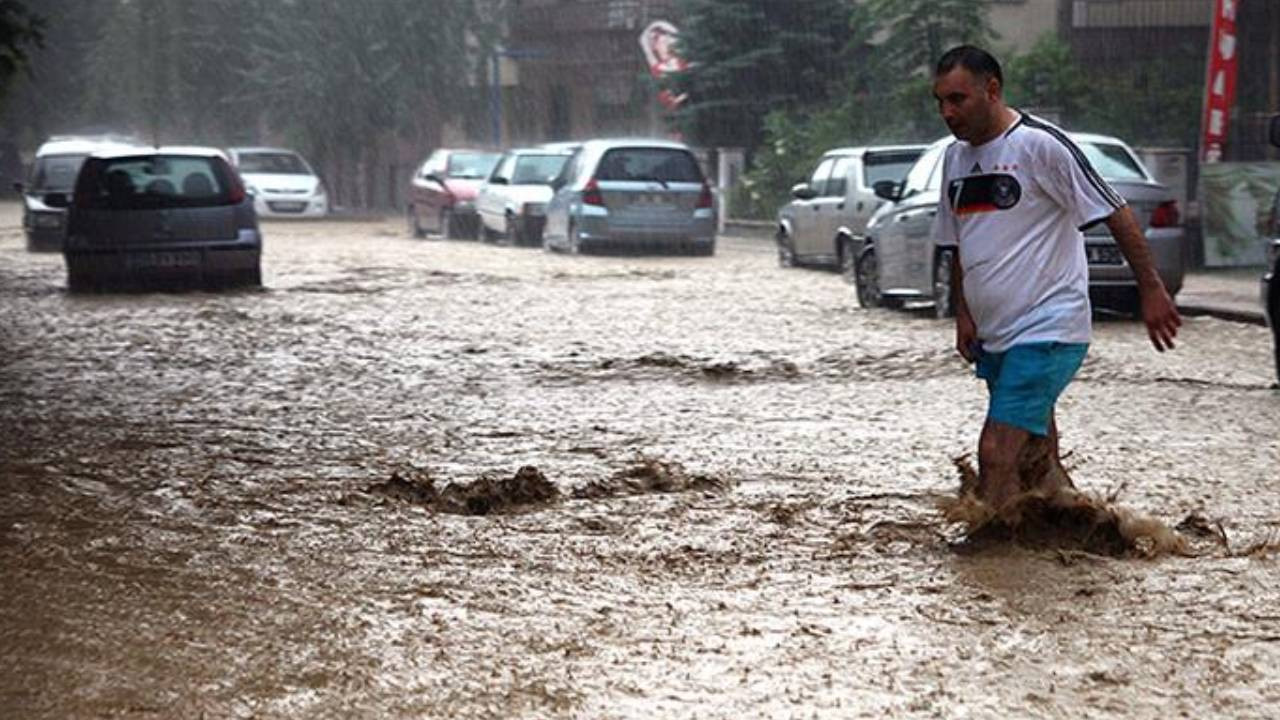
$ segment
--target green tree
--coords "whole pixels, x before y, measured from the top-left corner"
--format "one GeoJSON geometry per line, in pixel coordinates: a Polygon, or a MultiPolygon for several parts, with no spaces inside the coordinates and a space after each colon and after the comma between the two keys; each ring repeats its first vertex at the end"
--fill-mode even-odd
{"type": "Polygon", "coordinates": [[[1011,105],[1031,111],[1057,115],[1065,122],[1077,120],[1088,106],[1091,88],[1084,74],[1072,57],[1070,47],[1052,33],[1041,36],[1027,53],[1009,58],[1005,64],[1005,98],[1011,105]]]}
{"type": "Polygon", "coordinates": [[[417,0],[384,0],[368,4],[337,0],[313,0],[304,4],[270,2],[271,9],[250,40],[243,74],[247,97],[265,108],[267,121],[274,131],[285,133],[329,170],[328,175],[339,201],[360,206],[372,204],[375,188],[382,178],[381,163],[398,133],[418,127],[417,115],[430,112],[436,118],[449,117],[466,107],[466,98],[481,91],[471,86],[482,58],[488,57],[491,47],[469,46],[469,38],[494,35],[475,31],[479,20],[476,3],[424,3],[417,0]]]}
{"type": "Polygon", "coordinates": [[[12,79],[17,73],[27,67],[30,59],[27,51],[31,48],[38,48],[43,45],[45,20],[31,12],[24,3],[17,0],[0,0],[0,99],[6,94],[12,79]]]}
{"type": "Polygon", "coordinates": [[[669,90],[688,97],[675,114],[676,123],[692,141],[703,145],[754,147],[761,141],[764,115],[778,107],[810,104],[826,99],[833,81],[842,75],[851,4],[845,0],[741,0],[733,3],[720,0],[682,0],[678,5],[683,19],[677,51],[691,64],[686,71],[669,76],[669,90]]]}
{"type": "Polygon", "coordinates": [[[938,116],[931,90],[934,63],[948,48],[964,43],[986,46],[996,37],[987,20],[988,0],[869,0],[855,5],[849,16],[847,57],[849,69],[827,102],[773,109],[764,122],[765,140],[754,155],[752,170],[746,175],[746,190],[734,198],[740,201],[734,212],[756,217],[772,217],[777,207],[788,199],[791,185],[803,179],[821,153],[835,146],[909,142],[933,140],[947,131],[938,116]]]}

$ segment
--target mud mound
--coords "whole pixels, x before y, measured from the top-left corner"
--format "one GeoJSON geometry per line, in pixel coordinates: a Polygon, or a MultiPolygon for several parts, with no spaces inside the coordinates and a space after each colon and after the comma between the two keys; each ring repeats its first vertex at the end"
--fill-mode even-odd
{"type": "Polygon", "coordinates": [[[560,491],[535,466],[523,466],[512,477],[503,479],[484,477],[470,483],[449,483],[441,489],[437,488],[433,479],[427,474],[406,474],[394,473],[389,480],[370,487],[366,492],[430,507],[439,512],[467,515],[484,515],[552,503],[560,499],[560,491]]]}
{"type": "Polygon", "coordinates": [[[1036,486],[1016,496],[998,512],[976,497],[973,491],[977,475],[966,457],[954,459],[960,475],[961,489],[958,497],[943,500],[939,506],[948,521],[965,525],[966,541],[976,545],[1011,542],[1033,548],[1072,549],[1103,555],[1153,557],[1166,554],[1190,555],[1191,551],[1187,540],[1160,521],[1116,506],[1104,500],[1081,492],[1068,484],[1054,488],[1036,486]]]}
{"type": "Polygon", "coordinates": [[[769,359],[765,362],[749,363],[732,360],[717,361],[658,351],[632,358],[609,358],[599,361],[597,365],[600,369],[616,371],[638,371],[652,369],[670,369],[693,378],[722,381],[742,380],[746,381],[792,379],[800,376],[800,370],[794,362],[784,359],[769,359]]]}
{"type": "Polygon", "coordinates": [[[689,474],[679,462],[667,462],[650,458],[639,458],[635,464],[615,473],[608,478],[591,482],[574,489],[571,494],[574,499],[597,499],[622,495],[634,495],[654,493],[668,493],[692,491],[720,491],[732,486],[732,481],[714,476],[698,474],[689,474]]]}

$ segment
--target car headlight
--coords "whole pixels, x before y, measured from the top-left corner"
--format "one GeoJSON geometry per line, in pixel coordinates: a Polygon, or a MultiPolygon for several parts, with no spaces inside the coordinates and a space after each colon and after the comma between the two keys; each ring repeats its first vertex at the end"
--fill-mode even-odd
{"type": "Polygon", "coordinates": [[[470,201],[459,201],[454,206],[454,212],[471,212],[474,208],[474,204],[470,201]]]}
{"type": "Polygon", "coordinates": [[[527,216],[541,217],[541,216],[545,215],[546,205],[545,203],[525,203],[522,207],[522,213],[527,216]]]}
{"type": "Polygon", "coordinates": [[[40,228],[58,228],[62,226],[63,218],[61,213],[34,213],[34,226],[40,228]]]}
{"type": "Polygon", "coordinates": [[[325,187],[322,183],[317,183],[313,191],[313,196],[318,197],[323,197],[327,194],[325,187]]]}

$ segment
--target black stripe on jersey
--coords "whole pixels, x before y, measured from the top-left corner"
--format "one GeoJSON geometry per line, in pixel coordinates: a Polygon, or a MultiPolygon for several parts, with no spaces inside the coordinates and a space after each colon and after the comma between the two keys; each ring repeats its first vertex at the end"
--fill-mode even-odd
{"type": "Polygon", "coordinates": [[[1126,203],[1097,173],[1082,152],[1069,137],[1059,129],[1041,122],[1030,116],[1024,114],[1023,119],[1029,127],[1039,129],[1044,131],[1064,145],[1077,161],[1086,177],[1104,199],[1117,210],[1126,203]]]}

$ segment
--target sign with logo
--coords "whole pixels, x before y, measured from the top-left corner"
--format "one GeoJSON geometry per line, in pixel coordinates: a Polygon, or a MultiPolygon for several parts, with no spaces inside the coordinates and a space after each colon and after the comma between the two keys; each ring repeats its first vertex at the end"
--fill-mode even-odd
{"type": "MultiPolygon", "coordinates": [[[[669,74],[682,71],[688,67],[688,63],[675,52],[675,44],[678,33],[677,28],[668,21],[658,20],[649,24],[640,35],[639,42],[644,53],[652,76],[658,80],[669,74]]],[[[676,95],[665,89],[658,94],[659,102],[669,110],[676,109],[686,98],[686,94],[676,95]]]]}
{"type": "Polygon", "coordinates": [[[1201,159],[1209,163],[1220,161],[1227,138],[1230,110],[1234,102],[1238,52],[1238,39],[1236,27],[1236,16],[1241,0],[1214,0],[1214,14],[1212,22],[1207,66],[1204,111],[1202,119],[1201,159]]]}

